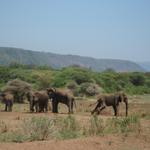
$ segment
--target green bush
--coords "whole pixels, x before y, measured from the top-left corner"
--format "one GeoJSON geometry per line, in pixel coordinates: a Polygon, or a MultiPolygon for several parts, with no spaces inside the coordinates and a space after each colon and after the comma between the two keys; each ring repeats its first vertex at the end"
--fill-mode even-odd
{"type": "Polygon", "coordinates": [[[133,85],[137,86],[141,86],[144,85],[145,81],[145,78],[143,73],[142,73],[134,72],[136,73],[132,73],[130,76],[130,81],[133,85]]]}
{"type": "Polygon", "coordinates": [[[92,86],[86,87],[89,85],[96,84],[103,89],[104,92],[111,93],[116,92],[121,90],[122,91],[126,91],[128,95],[129,94],[150,94],[150,77],[149,73],[134,72],[126,73],[119,73],[109,70],[102,72],[92,72],[91,70],[75,66],[71,67],[64,68],[60,70],[53,70],[46,67],[43,69],[44,68],[39,68],[35,66],[31,69],[27,67],[20,66],[16,66],[11,67],[0,67],[0,88],[2,89],[3,85],[4,87],[8,81],[13,80],[17,78],[23,81],[27,82],[31,84],[33,88],[38,89],[44,89],[50,86],[57,87],[64,87],[73,88],[73,93],[77,96],[90,95],[94,95],[92,91],[92,86]],[[83,88],[87,87],[87,89],[83,88]]]}

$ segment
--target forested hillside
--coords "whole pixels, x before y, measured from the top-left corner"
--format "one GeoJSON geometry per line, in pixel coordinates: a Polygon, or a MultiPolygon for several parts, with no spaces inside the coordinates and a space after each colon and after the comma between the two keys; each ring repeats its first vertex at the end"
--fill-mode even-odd
{"type": "Polygon", "coordinates": [[[28,50],[20,49],[16,48],[0,47],[0,65],[11,65],[15,63],[28,65],[45,66],[50,66],[56,69],[58,69],[69,66],[80,66],[84,68],[88,68],[93,70],[94,71],[103,71],[108,69],[112,69],[116,71],[123,72],[131,72],[138,71],[140,72],[145,70],[139,65],[133,62],[125,60],[109,59],[98,59],[87,57],[78,56],[74,55],[63,55],[45,52],[39,52],[28,50]]]}

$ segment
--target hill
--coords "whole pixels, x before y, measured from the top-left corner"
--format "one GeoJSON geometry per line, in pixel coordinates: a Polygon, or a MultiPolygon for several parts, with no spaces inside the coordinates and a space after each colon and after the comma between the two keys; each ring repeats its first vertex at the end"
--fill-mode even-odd
{"type": "Polygon", "coordinates": [[[144,71],[144,69],[139,65],[131,61],[126,60],[112,59],[97,59],[89,57],[86,57],[74,55],[64,55],[56,54],[48,52],[39,52],[30,50],[26,50],[18,48],[4,47],[0,47],[0,65],[9,65],[12,63],[16,63],[28,65],[34,65],[41,66],[45,65],[50,66],[54,68],[58,69],[69,66],[76,65],[87,68],[89,68],[95,71],[103,71],[107,69],[112,69],[116,71],[123,72],[144,71]]]}
{"type": "Polygon", "coordinates": [[[150,61],[147,61],[143,62],[137,62],[137,64],[138,64],[147,71],[149,71],[150,73],[150,61]]]}

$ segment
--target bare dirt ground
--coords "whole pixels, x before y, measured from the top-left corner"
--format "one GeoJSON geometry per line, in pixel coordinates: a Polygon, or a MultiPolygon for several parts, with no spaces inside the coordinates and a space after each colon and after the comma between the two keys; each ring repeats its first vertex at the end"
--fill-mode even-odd
{"type": "Polygon", "coordinates": [[[0,150],[106,150],[110,149],[117,150],[150,150],[150,144],[143,139],[139,138],[131,137],[126,138],[110,135],[112,136],[96,137],[91,137],[82,139],[78,139],[59,141],[53,141],[55,140],[47,141],[30,142],[26,143],[1,143],[0,146],[0,150]]]}
{"type": "MultiPolygon", "coordinates": [[[[0,143],[0,150],[106,150],[110,149],[117,150],[150,150],[150,131],[146,129],[150,129],[150,119],[143,119],[142,117],[141,121],[141,125],[142,125],[144,130],[146,130],[140,135],[128,135],[128,136],[112,134],[108,135],[92,137],[74,139],[66,140],[58,140],[38,141],[33,142],[15,143],[0,143]]],[[[0,114],[0,121],[2,121],[8,124],[9,130],[15,130],[22,122],[25,118],[30,118],[34,116],[47,116],[51,118],[55,115],[50,112],[46,113],[29,113],[29,109],[28,104],[15,104],[13,111],[14,112],[5,112],[1,111],[0,114]]],[[[131,97],[132,100],[129,105],[129,115],[135,113],[137,113],[144,116],[145,114],[150,113],[150,101],[147,101],[147,97],[143,101],[143,97],[131,97]]],[[[84,101],[76,103],[78,107],[73,115],[74,117],[84,125],[86,125],[86,121],[90,119],[90,112],[93,107],[89,107],[89,104],[93,103],[90,101],[86,102],[84,101]]],[[[107,108],[99,117],[103,118],[103,119],[112,117],[113,113],[112,109],[111,108],[107,108]]],[[[60,105],[60,112],[57,116],[67,116],[67,109],[64,105],[60,105]]],[[[120,110],[120,117],[124,116],[125,110],[124,111],[124,106],[122,103],[120,110]]],[[[0,105],[0,110],[1,110],[5,107],[2,105],[0,105]]]]}

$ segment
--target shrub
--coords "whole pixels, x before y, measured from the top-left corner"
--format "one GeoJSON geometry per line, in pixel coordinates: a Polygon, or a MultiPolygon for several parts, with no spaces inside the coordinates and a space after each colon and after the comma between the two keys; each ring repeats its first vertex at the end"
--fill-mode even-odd
{"type": "Polygon", "coordinates": [[[0,122],[0,134],[4,133],[8,131],[8,127],[5,122],[1,121],[0,122]]]}
{"type": "Polygon", "coordinates": [[[18,102],[23,102],[24,98],[24,95],[30,91],[31,89],[31,85],[28,83],[19,79],[15,79],[10,81],[5,85],[7,86],[3,87],[3,91],[8,91],[12,93],[13,93],[15,101],[18,102]]]}
{"type": "Polygon", "coordinates": [[[144,85],[145,81],[145,79],[144,74],[140,73],[136,73],[138,72],[131,74],[130,77],[130,81],[133,85],[138,86],[144,85]]]}
{"type": "Polygon", "coordinates": [[[99,116],[95,115],[93,116],[92,116],[90,120],[90,124],[88,128],[86,129],[84,129],[84,134],[87,135],[93,135],[91,136],[96,135],[103,135],[104,127],[105,129],[103,119],[98,118],[98,117],[99,116]]]}
{"type": "Polygon", "coordinates": [[[39,75],[37,78],[37,81],[38,89],[45,89],[49,87],[50,87],[51,82],[52,78],[50,74],[41,74],[43,75],[39,75]]]}
{"type": "Polygon", "coordinates": [[[118,118],[120,119],[116,118],[108,119],[106,122],[105,134],[106,133],[123,133],[134,132],[132,131],[136,132],[139,132],[141,126],[140,125],[140,119],[139,117],[135,115],[130,115],[132,116],[122,118],[118,118]]]}
{"type": "Polygon", "coordinates": [[[75,81],[70,81],[69,83],[68,81],[67,88],[73,91],[77,88],[78,85],[77,84],[75,81]]]}
{"type": "Polygon", "coordinates": [[[39,140],[43,140],[47,139],[51,134],[51,137],[54,131],[55,131],[54,126],[54,120],[51,119],[51,121],[49,118],[45,117],[34,117],[29,120],[25,120],[22,127],[23,127],[23,131],[26,136],[27,134],[27,136],[30,141],[39,140]]]}
{"type": "Polygon", "coordinates": [[[0,141],[3,142],[13,142],[20,143],[26,141],[27,141],[27,137],[23,134],[17,131],[15,132],[8,132],[1,134],[0,135],[0,141]]]}
{"type": "Polygon", "coordinates": [[[62,139],[67,139],[76,138],[80,136],[81,136],[79,123],[77,122],[73,116],[69,115],[69,116],[63,119],[59,127],[59,138],[62,139]]]}
{"type": "Polygon", "coordinates": [[[91,83],[84,83],[80,85],[80,91],[79,92],[88,96],[93,96],[99,94],[101,92],[103,92],[102,88],[100,88],[97,84],[91,83]]]}

